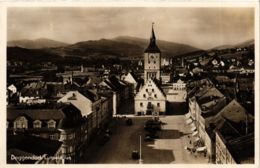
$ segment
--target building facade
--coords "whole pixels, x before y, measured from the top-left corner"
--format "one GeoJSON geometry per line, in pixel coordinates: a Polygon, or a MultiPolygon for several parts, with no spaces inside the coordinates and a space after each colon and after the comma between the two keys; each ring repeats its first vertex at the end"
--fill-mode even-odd
{"type": "Polygon", "coordinates": [[[142,88],[140,92],[138,92],[135,98],[135,114],[153,115],[157,115],[164,114],[166,110],[166,97],[161,89],[160,90],[152,79],[149,79],[146,83],[142,88]]]}

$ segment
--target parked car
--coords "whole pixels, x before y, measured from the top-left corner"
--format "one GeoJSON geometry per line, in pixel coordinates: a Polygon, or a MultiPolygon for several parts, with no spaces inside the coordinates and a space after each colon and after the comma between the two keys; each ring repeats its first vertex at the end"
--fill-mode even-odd
{"type": "Polygon", "coordinates": [[[154,139],[158,139],[159,137],[159,135],[155,133],[149,133],[145,135],[148,136],[154,139]]]}
{"type": "Polygon", "coordinates": [[[145,129],[145,130],[150,131],[157,130],[155,131],[160,130],[161,130],[161,123],[162,125],[161,121],[157,120],[147,120],[144,127],[145,129]]]}
{"type": "Polygon", "coordinates": [[[150,137],[152,136],[147,135],[146,137],[145,135],[144,141],[147,142],[154,141],[154,138],[150,137]]]}
{"type": "Polygon", "coordinates": [[[133,150],[135,151],[132,151],[132,159],[137,160],[140,158],[139,152],[137,150],[133,150]]]}

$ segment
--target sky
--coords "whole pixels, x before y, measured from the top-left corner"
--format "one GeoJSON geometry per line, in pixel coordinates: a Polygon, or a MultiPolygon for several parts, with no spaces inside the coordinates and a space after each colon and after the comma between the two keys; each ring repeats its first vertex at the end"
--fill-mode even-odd
{"type": "Polygon", "coordinates": [[[12,7],[8,8],[7,21],[7,41],[13,40],[28,39],[47,38],[73,44],[80,41],[94,40],[98,40],[102,38],[110,39],[119,36],[131,36],[141,38],[149,39],[151,32],[151,26],[154,21],[154,28],[157,39],[186,44],[203,49],[208,49],[216,46],[236,44],[254,38],[254,8],[230,8],[219,8],[171,7],[97,7],[12,7]]]}

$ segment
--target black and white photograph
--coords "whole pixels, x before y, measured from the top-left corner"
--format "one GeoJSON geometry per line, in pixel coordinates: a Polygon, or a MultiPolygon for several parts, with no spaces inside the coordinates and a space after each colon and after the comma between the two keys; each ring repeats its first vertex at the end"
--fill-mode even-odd
{"type": "Polygon", "coordinates": [[[95,164],[190,164],[214,165],[219,164],[238,164],[253,165],[259,162],[255,155],[259,152],[259,135],[256,139],[256,124],[259,120],[258,108],[259,102],[255,102],[258,82],[255,78],[258,57],[256,39],[256,6],[202,6],[187,7],[181,6],[38,6],[10,6],[6,8],[6,101],[6,130],[6,164],[82,164],[86,165],[95,164]]]}

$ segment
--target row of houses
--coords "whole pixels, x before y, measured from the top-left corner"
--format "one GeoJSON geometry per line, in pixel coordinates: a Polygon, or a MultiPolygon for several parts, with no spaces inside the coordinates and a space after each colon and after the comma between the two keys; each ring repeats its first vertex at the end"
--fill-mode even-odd
{"type": "MultiPolygon", "coordinates": [[[[9,137],[18,136],[32,136],[47,139],[52,142],[61,142],[61,146],[56,148],[58,152],[58,159],[54,160],[46,160],[41,162],[58,163],[77,163],[87,148],[90,142],[97,133],[105,130],[113,115],[117,113],[118,108],[121,102],[128,98],[135,92],[132,90],[133,86],[128,82],[121,80],[114,76],[112,76],[100,82],[97,88],[78,87],[71,84],[46,83],[44,82],[27,84],[19,91],[18,89],[14,89],[14,85],[8,89],[18,96],[20,100],[25,100],[17,103],[10,103],[7,107],[7,132],[9,137]],[[48,92],[52,91],[52,97],[40,97],[44,102],[38,100],[41,94],[36,91],[44,91],[48,92]],[[24,97],[26,96],[21,91],[26,89],[30,90],[31,86],[34,88],[31,96],[24,97]],[[48,86],[54,86],[51,90],[48,86]],[[70,84],[70,88],[66,86],[70,84]]],[[[7,160],[13,155],[14,147],[21,150],[20,146],[12,145],[12,148],[8,148],[9,154],[7,160]]]]}
{"type": "Polygon", "coordinates": [[[224,95],[217,89],[209,79],[202,79],[204,80],[195,81],[188,83],[188,97],[189,111],[186,115],[186,123],[191,127],[193,147],[199,152],[204,152],[211,162],[216,163],[239,163],[252,162],[254,157],[254,147],[247,151],[247,156],[243,157],[243,154],[238,153],[248,148],[246,147],[254,144],[254,138],[253,134],[254,130],[254,117],[235,99],[228,101],[224,95]],[[236,144],[240,144],[240,149],[234,150],[236,144]],[[244,139],[248,140],[244,145],[242,144],[244,139]],[[251,139],[244,138],[246,137],[251,139]]]}

